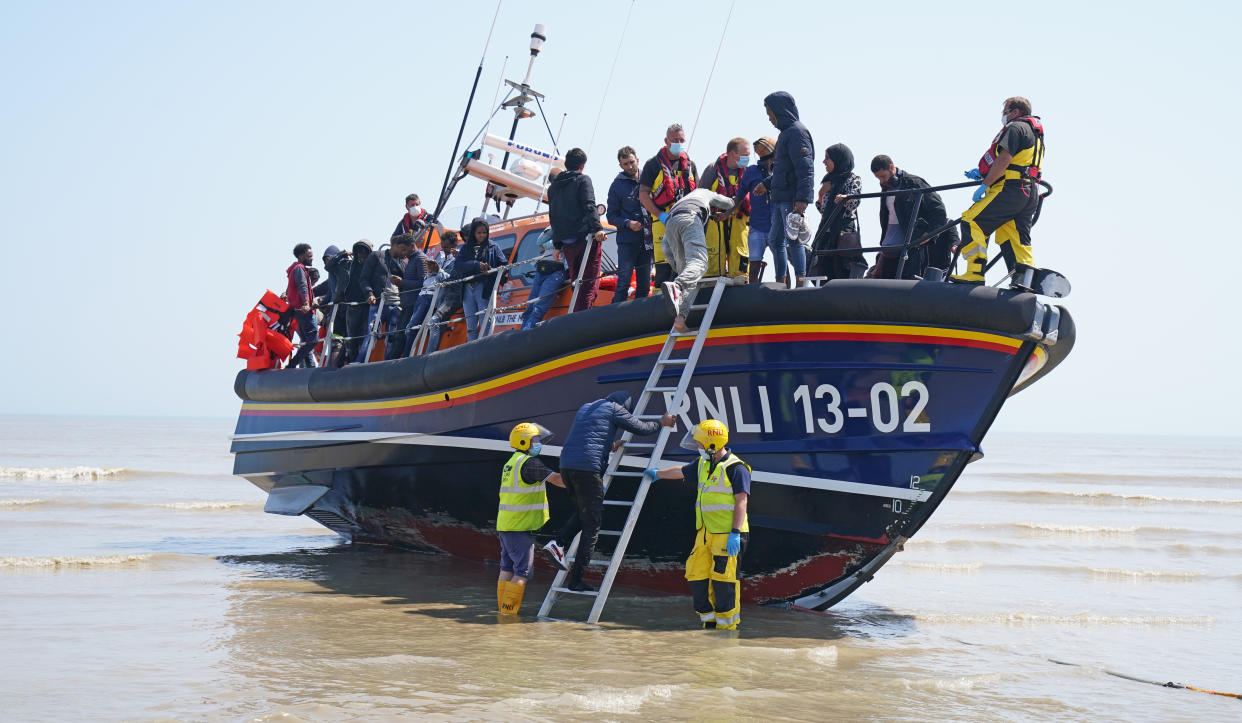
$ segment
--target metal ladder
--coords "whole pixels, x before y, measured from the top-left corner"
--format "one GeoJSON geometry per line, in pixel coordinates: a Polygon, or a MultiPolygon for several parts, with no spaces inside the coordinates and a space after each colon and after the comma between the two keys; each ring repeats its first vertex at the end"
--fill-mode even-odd
{"type": "MultiPolygon", "coordinates": [[[[618,540],[610,559],[590,559],[587,566],[608,565],[598,591],[574,591],[565,586],[569,571],[558,570],[539,611],[540,618],[547,618],[561,595],[591,596],[595,599],[585,623],[596,624],[601,616],[643,506],[651,482],[641,471],[619,470],[623,458],[629,450],[649,450],[646,469],[659,463],[672,431],[671,427],[661,427],[655,443],[634,442],[632,433],[625,431],[621,438],[621,446],[613,453],[602,479],[606,506],[629,506],[629,511],[622,530],[600,530],[600,536],[617,536],[618,540]],[[606,499],[611,481],[617,477],[636,477],[641,479],[633,499],[606,499]]],[[[712,291],[708,304],[693,304],[689,310],[704,312],[698,328],[685,333],[670,331],[637,402],[634,412],[635,418],[648,421],[659,420],[662,415],[647,413],[647,408],[654,394],[672,393],[668,408],[677,409],[685,395],[710,329],[724,289],[730,282],[725,276],[699,283],[690,293],[697,295],[699,288],[711,285],[712,291]],[[666,369],[681,366],[681,372],[676,386],[661,386],[661,379],[666,369]],[[688,357],[673,357],[678,340],[690,337],[694,338],[688,357]]],[[[566,551],[566,564],[575,557],[581,537],[579,532],[566,551]]]]}

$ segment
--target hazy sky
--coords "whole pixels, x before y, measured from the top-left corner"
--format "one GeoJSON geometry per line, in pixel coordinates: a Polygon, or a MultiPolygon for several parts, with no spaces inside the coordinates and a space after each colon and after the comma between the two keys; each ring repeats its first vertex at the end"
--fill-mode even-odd
{"type": "MultiPolygon", "coordinates": [[[[451,3],[375,2],[8,2],[0,12],[0,153],[0,240],[8,291],[17,304],[0,355],[1,413],[229,416],[235,414],[236,335],[244,316],[266,287],[281,291],[293,244],[308,241],[319,256],[326,245],[387,238],[410,191],[432,203],[440,185],[496,3],[466,1],[451,3]]],[[[1002,410],[997,429],[1239,435],[1238,325],[1229,292],[1237,286],[1233,143],[1239,113],[1236,3],[837,3],[738,1],[690,152],[701,167],[717,156],[731,136],[774,135],[761,103],[773,89],[792,92],[818,148],[843,141],[853,149],[867,191],[878,190],[866,164],[878,152],[934,183],[958,182],[995,133],[1003,98],[1025,94],[1046,123],[1048,147],[1044,171],[1056,189],[1034,234],[1036,262],[1069,275],[1075,290],[1066,302],[1079,326],[1078,346],[1064,365],[1002,410]]],[[[533,23],[546,23],[549,39],[532,75],[554,131],[567,114],[561,147],[588,146],[602,102],[603,114],[586,168],[602,197],[616,170],[615,149],[628,143],[650,157],[671,121],[692,127],[729,4],[637,1],[611,88],[603,95],[629,2],[509,2],[500,14],[466,137],[482,127],[508,55],[507,77],[522,79],[533,23]]],[[[876,201],[862,207],[865,243],[878,242],[876,201]]],[[[523,124],[518,139],[546,147],[547,134],[538,119],[523,124]]],[[[481,206],[481,185],[463,183],[454,202],[481,206]]],[[[951,213],[967,207],[969,190],[946,196],[951,213]]]]}

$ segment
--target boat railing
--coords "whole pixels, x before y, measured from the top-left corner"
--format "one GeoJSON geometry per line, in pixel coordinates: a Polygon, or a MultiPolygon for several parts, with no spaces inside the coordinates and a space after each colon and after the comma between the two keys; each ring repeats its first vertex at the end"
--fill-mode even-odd
{"type": "MultiPolygon", "coordinates": [[[[879,192],[845,195],[841,202],[836,204],[827,222],[829,226],[838,214],[843,212],[848,201],[874,198],[881,199],[894,196],[915,195],[906,227],[905,241],[902,246],[895,278],[903,278],[904,268],[913,250],[930,243],[941,234],[961,222],[960,216],[940,226],[924,233],[916,241],[914,232],[924,193],[978,187],[979,180],[923,188],[899,189],[879,192]]],[[[811,256],[818,257],[860,254],[864,252],[891,251],[894,247],[873,246],[855,248],[812,251],[811,256]]],[[[1037,222],[1042,209],[1043,200],[1053,192],[1052,186],[1041,178],[1037,183],[1046,190],[1040,193],[1032,220],[1032,225],[1037,222]]],[[[955,265],[961,246],[953,250],[955,251],[948,267],[955,265]]],[[[949,269],[943,269],[937,281],[947,277],[949,269]]],[[[1001,258],[999,254],[991,263],[1001,258]]]]}
{"type": "MultiPolygon", "coordinates": [[[[418,326],[418,332],[410,348],[409,357],[422,354],[433,328],[450,326],[458,322],[457,318],[434,319],[442,295],[452,287],[484,280],[494,276],[496,280],[492,287],[487,306],[473,314],[480,318],[478,337],[488,336],[493,332],[497,314],[522,309],[537,301],[558,296],[567,288],[575,288],[575,298],[585,264],[585,255],[577,280],[559,285],[556,289],[516,304],[500,304],[500,295],[504,278],[512,269],[532,265],[543,257],[535,257],[492,268],[487,271],[460,278],[440,281],[431,286],[431,300],[427,311],[418,326]]],[[[384,311],[387,301],[384,294],[372,305],[377,308],[366,333],[352,336],[335,336],[333,332],[336,319],[342,307],[373,306],[365,301],[354,302],[344,301],[333,302],[325,335],[324,358],[329,358],[334,344],[344,345],[355,340],[365,340],[365,350],[361,358],[368,361],[379,339],[388,340],[397,335],[402,335],[412,330],[416,325],[407,323],[404,327],[382,330],[384,311]]],[[[398,293],[404,303],[405,297],[423,295],[425,288],[398,293]]],[[[567,313],[573,313],[573,301],[567,313]]]]}

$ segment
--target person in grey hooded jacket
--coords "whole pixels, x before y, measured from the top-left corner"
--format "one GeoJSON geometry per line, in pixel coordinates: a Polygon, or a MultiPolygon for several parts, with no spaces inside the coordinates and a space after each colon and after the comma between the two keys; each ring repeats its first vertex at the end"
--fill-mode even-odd
{"type": "Polygon", "coordinates": [[[578,411],[562,449],[560,467],[562,479],[575,504],[578,513],[569,519],[552,541],[545,545],[544,550],[558,566],[565,568],[565,550],[580,530],[582,535],[567,586],[572,590],[580,591],[591,590],[582,580],[583,572],[592,555],[598,538],[603,508],[602,476],[606,470],[610,453],[618,446],[617,434],[623,429],[638,435],[656,434],[661,426],[674,427],[675,417],[665,414],[659,422],[639,420],[632,415],[633,401],[628,391],[615,391],[606,398],[583,404],[578,411]]]}
{"type": "MultiPolygon", "coordinates": [[[[752,192],[760,194],[770,193],[771,222],[770,239],[778,234],[786,235],[786,218],[791,213],[803,214],[815,198],[815,155],[813,139],[807,127],[800,121],[795,101],[788,92],[778,91],[765,96],[764,104],[769,120],[780,132],[777,139],[772,175],[752,192]]],[[[788,259],[797,278],[804,277],[806,272],[805,248],[795,241],[788,246],[788,259]]]]}

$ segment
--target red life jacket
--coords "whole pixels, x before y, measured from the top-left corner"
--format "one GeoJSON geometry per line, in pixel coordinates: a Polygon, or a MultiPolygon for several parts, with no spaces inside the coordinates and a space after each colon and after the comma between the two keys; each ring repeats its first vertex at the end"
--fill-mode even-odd
{"type": "Polygon", "coordinates": [[[290,306],[296,309],[303,307],[309,303],[309,299],[303,298],[298,287],[296,276],[299,268],[306,279],[308,293],[313,294],[310,283],[309,273],[306,268],[299,262],[295,262],[287,270],[288,283],[286,293],[286,298],[290,306]]]}
{"type": "MultiPolygon", "coordinates": [[[[717,175],[717,186],[716,191],[731,198],[735,198],[738,191],[740,180],[744,169],[740,167],[735,171],[739,183],[730,183],[730,171],[727,164],[727,153],[721,155],[715,163],[715,167],[717,175]]],[[[749,216],[751,208],[748,194],[741,205],[737,214],[739,218],[749,216]]]]}
{"type": "Polygon", "coordinates": [[[662,210],[666,210],[696,187],[695,180],[691,171],[691,163],[687,154],[683,153],[678,157],[683,170],[679,171],[672,170],[673,160],[666,145],[659,152],[656,157],[661,167],[662,172],[651,190],[652,202],[662,210]]]}
{"type": "MultiPolygon", "coordinates": [[[[1040,177],[1040,169],[1044,152],[1044,132],[1040,118],[1032,115],[1017,118],[1009,122],[1025,122],[1032,128],[1036,139],[1033,151],[1033,162],[1027,166],[1011,164],[1006,169],[1018,172],[1023,180],[1037,181],[1040,177]]],[[[985,178],[993,166],[998,152],[997,145],[1009,124],[1005,124],[994,138],[986,151],[980,159],[978,165],[978,171],[985,178]]]]}

